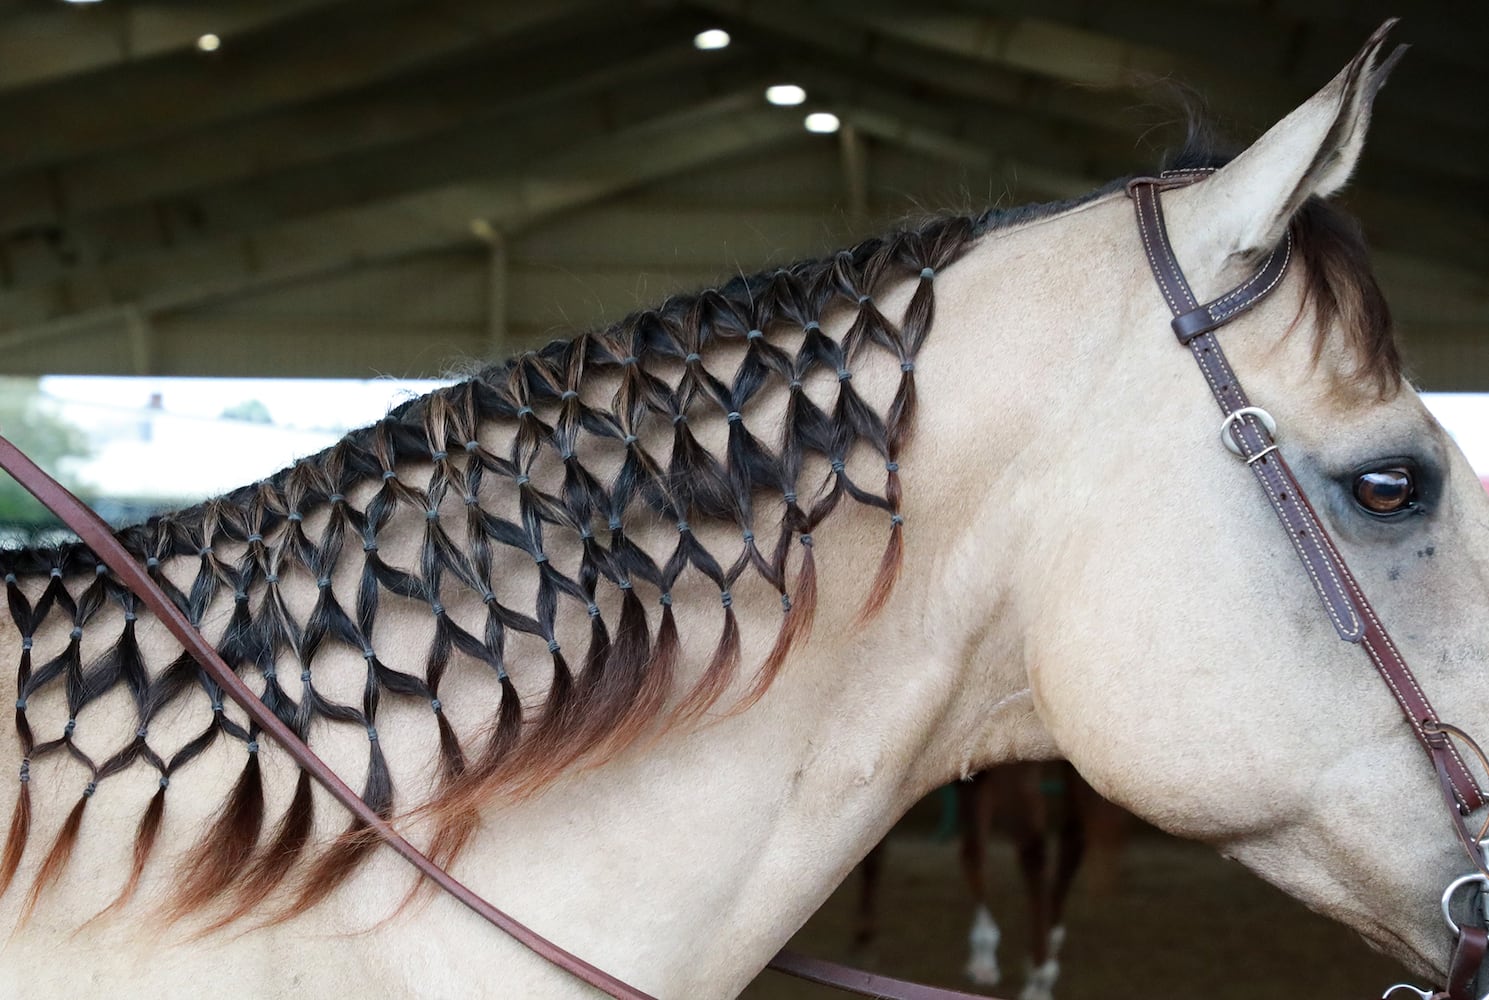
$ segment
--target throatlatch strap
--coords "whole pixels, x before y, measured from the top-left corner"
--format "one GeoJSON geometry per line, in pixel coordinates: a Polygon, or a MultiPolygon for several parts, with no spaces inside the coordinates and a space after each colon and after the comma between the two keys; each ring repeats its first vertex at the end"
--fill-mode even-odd
{"type": "Polygon", "coordinates": [[[1242,388],[1212,331],[1257,304],[1279,285],[1289,263],[1292,245],[1290,236],[1245,283],[1204,306],[1197,302],[1175,257],[1164,224],[1158,190],[1200,181],[1206,174],[1197,171],[1180,177],[1142,178],[1129,183],[1128,191],[1135,204],[1138,228],[1152,272],[1172,313],[1175,334],[1194,356],[1226,420],[1231,437],[1283,525],[1340,638],[1363,647],[1393,695],[1416,736],[1447,780],[1460,809],[1469,813],[1487,803],[1483,793],[1455,747],[1439,732],[1429,733],[1424,724],[1438,723],[1438,716],[1367,599],[1242,388]]]}

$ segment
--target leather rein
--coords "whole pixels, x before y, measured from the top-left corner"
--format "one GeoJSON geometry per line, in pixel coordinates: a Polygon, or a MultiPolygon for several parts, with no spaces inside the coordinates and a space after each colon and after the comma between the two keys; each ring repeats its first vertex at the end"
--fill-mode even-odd
{"type": "MultiPolygon", "coordinates": [[[[1444,897],[1444,914],[1459,886],[1489,888],[1479,836],[1468,829],[1464,817],[1489,802],[1451,740],[1462,731],[1441,722],[1361,590],[1277,448],[1273,418],[1248,400],[1212,332],[1258,303],[1281,283],[1291,258],[1291,239],[1285,240],[1251,277],[1227,294],[1203,305],[1196,300],[1172,251],[1163,222],[1159,192],[1203,180],[1209,170],[1171,172],[1130,182],[1126,189],[1136,205],[1138,228],[1152,272],[1175,318],[1171,324],[1179,342],[1192,352],[1224,415],[1221,438],[1253,471],[1289,536],[1340,638],[1365,649],[1434,765],[1454,827],[1476,870],[1452,883],[1444,897]]],[[[60,519],[157,617],[234,703],[337,801],[424,876],[474,912],[543,959],[617,1000],[655,1000],[644,992],[570,953],[488,902],[426,856],[377,813],[253,693],[141,565],[122,547],[107,524],[4,437],[0,437],[0,466],[60,519]]],[[[768,967],[833,988],[889,1000],[989,1000],[979,995],[903,981],[783,950],[768,967]]],[[[1485,928],[1463,921],[1461,928],[1447,917],[1458,937],[1447,989],[1433,993],[1402,985],[1387,990],[1387,998],[1403,990],[1422,1000],[1478,1000],[1473,985],[1489,943],[1485,928]]]]}

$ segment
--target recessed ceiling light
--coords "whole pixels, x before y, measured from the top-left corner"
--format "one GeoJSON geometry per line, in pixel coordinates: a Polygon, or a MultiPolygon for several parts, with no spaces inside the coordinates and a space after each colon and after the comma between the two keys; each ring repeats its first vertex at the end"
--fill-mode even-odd
{"type": "Polygon", "coordinates": [[[720,29],[708,29],[696,34],[693,41],[696,48],[702,50],[714,50],[726,48],[731,43],[731,37],[727,31],[720,29]]]}
{"type": "Polygon", "coordinates": [[[793,106],[802,104],[806,99],[806,91],[801,87],[794,84],[779,84],[768,87],[766,91],[766,98],[769,103],[778,106],[793,106]]]}
{"type": "Polygon", "coordinates": [[[822,134],[835,133],[840,127],[840,120],[838,116],[829,112],[814,112],[807,115],[804,120],[805,128],[810,132],[822,134]]]}
{"type": "Polygon", "coordinates": [[[65,2],[76,4],[80,4],[95,3],[99,2],[99,0],[65,0],[65,2]]]}
{"type": "Polygon", "coordinates": [[[219,50],[221,43],[219,35],[208,33],[200,36],[196,41],[196,45],[199,50],[205,52],[213,52],[219,50]]]}

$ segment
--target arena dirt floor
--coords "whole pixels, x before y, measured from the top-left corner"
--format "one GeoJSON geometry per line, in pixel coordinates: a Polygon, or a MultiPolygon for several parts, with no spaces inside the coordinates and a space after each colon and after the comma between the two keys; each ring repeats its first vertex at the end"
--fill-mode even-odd
{"type": "MultiPolygon", "coordinates": [[[[1410,979],[1395,963],[1371,951],[1353,932],[1319,917],[1211,850],[1145,830],[1132,832],[1118,854],[1083,872],[1072,892],[1057,1000],[1260,1000],[1302,995],[1314,1000],[1371,1000],[1388,985],[1410,979]]],[[[878,972],[969,990],[961,975],[971,908],[958,869],[957,844],[922,832],[892,834],[882,871],[878,942],[870,963],[878,972]]],[[[993,995],[1016,998],[1022,983],[1027,937],[1014,853],[1005,840],[994,838],[988,858],[990,886],[1008,886],[1011,891],[994,893],[993,913],[1004,934],[999,954],[1005,978],[993,995]]],[[[848,961],[859,882],[856,871],[794,939],[792,947],[820,956],[848,961]]],[[[742,995],[749,1000],[828,1000],[845,995],[767,971],[742,995]]]]}

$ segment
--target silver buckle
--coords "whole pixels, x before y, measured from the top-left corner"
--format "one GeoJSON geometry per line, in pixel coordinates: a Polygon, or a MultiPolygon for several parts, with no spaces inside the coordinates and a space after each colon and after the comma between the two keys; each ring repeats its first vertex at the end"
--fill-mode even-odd
{"type": "MultiPolygon", "coordinates": [[[[1248,416],[1256,417],[1267,430],[1269,434],[1275,438],[1277,431],[1277,424],[1274,418],[1264,409],[1254,406],[1247,406],[1230,413],[1224,418],[1220,430],[1220,439],[1227,449],[1238,456],[1243,455],[1241,447],[1235,439],[1231,424],[1248,416]]],[[[1248,459],[1248,464],[1258,459],[1276,446],[1272,445],[1260,453],[1248,459]]]]}

